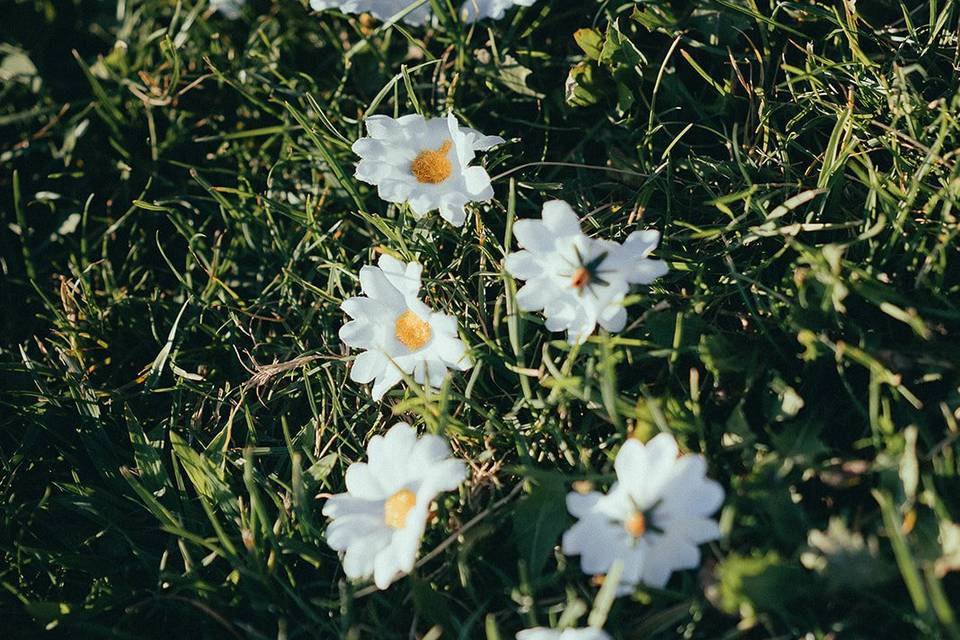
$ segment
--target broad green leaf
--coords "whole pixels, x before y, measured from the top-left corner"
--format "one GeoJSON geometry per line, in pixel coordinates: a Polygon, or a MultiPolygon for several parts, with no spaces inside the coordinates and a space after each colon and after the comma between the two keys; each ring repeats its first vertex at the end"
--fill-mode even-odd
{"type": "Polygon", "coordinates": [[[535,578],[541,574],[554,548],[558,544],[560,536],[570,522],[565,503],[565,491],[562,483],[554,481],[548,481],[541,484],[535,484],[530,494],[518,502],[513,513],[514,539],[522,559],[526,564],[530,575],[535,578]]]}
{"type": "Polygon", "coordinates": [[[598,30],[590,28],[583,28],[577,30],[574,34],[574,38],[578,45],[591,60],[598,61],[600,58],[603,46],[603,36],[598,30]]]}

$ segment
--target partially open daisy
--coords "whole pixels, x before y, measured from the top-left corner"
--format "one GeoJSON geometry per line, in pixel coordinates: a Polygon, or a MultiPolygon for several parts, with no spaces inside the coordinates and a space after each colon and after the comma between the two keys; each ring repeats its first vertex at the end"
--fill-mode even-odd
{"type": "Polygon", "coordinates": [[[611,640],[611,636],[601,629],[587,628],[573,628],[562,630],[557,630],[541,627],[537,627],[518,632],[516,635],[516,640],[611,640]]]}
{"type": "Polygon", "coordinates": [[[702,456],[693,454],[678,456],[678,445],[672,435],[661,433],[644,445],[632,438],[623,445],[614,461],[617,479],[607,494],[570,492],[567,497],[567,510],[579,520],[562,536],[562,549],[565,555],[580,555],[582,571],[594,575],[607,573],[617,560],[624,562],[619,594],[629,593],[639,582],[660,589],[666,585],[673,571],[698,567],[700,560],[698,545],[720,537],[719,525],[710,516],[721,506],[725,493],[719,483],[705,477],[706,463],[702,456]]]}
{"type": "MultiPolygon", "coordinates": [[[[310,7],[315,11],[322,11],[330,9],[337,9],[346,14],[357,14],[368,13],[378,20],[385,21],[416,4],[417,0],[310,0],[310,7]]],[[[412,26],[420,26],[427,22],[430,16],[430,3],[425,1],[415,8],[404,14],[402,20],[412,26]]]]}
{"type": "Polygon", "coordinates": [[[346,299],[340,307],[353,319],[340,328],[339,336],[348,347],[364,350],[354,360],[350,373],[351,380],[360,383],[374,382],[372,393],[375,400],[380,400],[387,391],[402,379],[401,372],[413,376],[417,383],[437,387],[441,385],[448,369],[466,370],[473,366],[457,333],[457,321],[451,316],[434,311],[419,299],[422,266],[416,263],[407,264],[387,255],[381,255],[377,267],[365,266],[360,270],[360,283],[365,296],[346,299]]]}
{"type": "Polygon", "coordinates": [[[455,226],[462,226],[466,217],[465,205],[470,202],[486,201],[494,196],[488,172],[481,166],[471,166],[476,151],[487,150],[505,141],[498,136],[485,136],[474,130],[460,126],[452,113],[444,118],[427,118],[414,114],[395,119],[379,114],[365,119],[368,136],[354,142],[353,151],[361,158],[356,168],[356,178],[376,186],[382,200],[394,203],[408,203],[416,218],[438,209],[442,217],[455,226]]]}
{"type": "Polygon", "coordinates": [[[355,580],[373,577],[378,588],[385,589],[397,578],[412,571],[427,522],[431,502],[442,492],[455,490],[467,476],[464,462],[450,457],[450,448],[443,438],[431,434],[417,438],[415,429],[404,423],[397,423],[383,436],[373,436],[367,447],[368,462],[351,464],[346,473],[347,492],[335,495],[326,501],[322,514],[333,519],[326,531],[326,542],[335,550],[344,552],[343,565],[346,576],[355,580]]]}
{"type": "Polygon", "coordinates": [[[590,238],[581,231],[579,220],[570,205],[563,201],[556,200],[544,203],[541,220],[518,220],[512,230],[523,250],[507,255],[505,262],[507,272],[526,283],[517,293],[517,304],[525,311],[543,311],[549,331],[566,331],[570,344],[582,343],[593,333],[597,324],[611,332],[621,331],[626,323],[627,315],[623,300],[631,284],[649,284],[669,271],[665,262],[648,258],[659,242],[659,232],[651,230],[633,232],[623,244],[601,239],[590,238]]]}

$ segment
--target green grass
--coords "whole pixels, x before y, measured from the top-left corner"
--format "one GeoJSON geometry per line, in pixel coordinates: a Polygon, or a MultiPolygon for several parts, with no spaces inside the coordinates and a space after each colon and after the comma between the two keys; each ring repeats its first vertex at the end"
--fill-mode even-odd
{"type": "Polygon", "coordinates": [[[645,590],[592,613],[616,638],[960,638],[960,258],[957,211],[960,195],[960,3],[860,0],[854,19],[839,0],[549,1],[469,29],[444,16],[439,29],[386,28],[331,14],[312,16],[297,0],[254,0],[241,20],[203,19],[204,5],[162,0],[12,0],[3,10],[0,88],[0,309],[0,625],[12,638],[511,638],[520,627],[587,620],[598,590],[555,546],[568,521],[561,497],[572,480],[610,481],[613,455],[627,436],[672,431],[685,449],[702,452],[729,495],[720,516],[725,539],[705,547],[702,569],[677,573],[664,591],[645,590]],[[362,457],[366,440],[400,419],[447,436],[472,468],[471,482],[443,499],[422,548],[428,562],[384,593],[345,583],[336,554],[323,543],[322,495],[342,491],[345,467],[362,457]],[[587,214],[589,232],[620,240],[636,228],[660,228],[670,275],[631,298],[628,330],[574,348],[513,305],[514,284],[501,269],[513,219],[537,216],[543,201],[558,196],[587,214]],[[477,366],[436,393],[399,387],[380,405],[347,379],[350,355],[338,340],[341,300],[358,292],[357,272],[381,251],[423,263],[429,301],[459,318],[477,366]],[[433,116],[453,109],[463,122],[510,142],[485,156],[497,196],[457,230],[433,215],[418,223],[351,177],[364,113],[403,114],[416,109],[433,116]]]}

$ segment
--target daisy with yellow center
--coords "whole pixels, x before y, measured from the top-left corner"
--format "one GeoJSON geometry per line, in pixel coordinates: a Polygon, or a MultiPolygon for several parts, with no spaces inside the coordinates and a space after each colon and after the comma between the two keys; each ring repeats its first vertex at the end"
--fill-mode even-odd
{"type": "Polygon", "coordinates": [[[429,515],[430,505],[440,493],[455,490],[466,477],[466,467],[462,461],[450,457],[450,450],[446,441],[439,436],[427,435],[417,438],[415,429],[404,423],[397,423],[383,436],[373,436],[367,447],[367,461],[351,464],[346,473],[347,492],[332,496],[324,505],[323,514],[333,519],[326,531],[326,541],[334,549],[342,552],[343,568],[348,578],[358,580],[373,578],[378,588],[385,589],[396,579],[412,571],[429,515]]]}
{"type": "Polygon", "coordinates": [[[618,480],[605,495],[596,491],[568,493],[567,509],[578,520],[562,537],[562,551],[568,555],[579,555],[582,570],[589,575],[606,574],[618,560],[624,564],[618,592],[621,596],[630,593],[639,582],[657,588],[664,588],[674,570],[697,568],[701,559],[698,545],[720,537],[719,525],[710,516],[723,504],[724,492],[720,484],[705,477],[706,463],[701,455],[678,455],[678,445],[670,434],[658,434],[645,445],[634,439],[628,440],[619,451],[614,464],[618,480]]]}
{"type": "Polygon", "coordinates": [[[340,337],[347,346],[361,350],[354,360],[349,379],[362,384],[373,382],[372,396],[379,401],[388,390],[402,380],[403,374],[411,375],[416,382],[437,388],[442,384],[448,370],[468,370],[472,365],[457,331],[457,321],[451,316],[434,311],[419,299],[422,267],[416,263],[407,264],[385,254],[379,259],[377,267],[365,266],[360,270],[360,281],[364,296],[347,299],[341,307],[351,319],[340,330],[340,337]]]}
{"type": "Polygon", "coordinates": [[[494,193],[486,170],[481,166],[471,166],[477,151],[485,151],[505,141],[498,136],[485,136],[474,130],[460,126],[453,114],[439,118],[427,118],[413,113],[396,119],[380,115],[369,116],[365,121],[368,136],[357,140],[352,149],[360,158],[355,174],[357,178],[377,187],[379,196],[385,201],[398,204],[407,203],[415,216],[419,218],[437,209],[443,218],[455,226],[463,226],[466,216],[466,205],[471,202],[482,202],[491,199],[494,193]]]}
{"type": "Polygon", "coordinates": [[[452,147],[452,142],[446,139],[437,150],[428,149],[420,152],[411,163],[411,172],[420,184],[440,184],[451,176],[453,169],[453,165],[447,155],[452,147]]]}
{"type": "Polygon", "coordinates": [[[399,342],[405,346],[409,351],[416,351],[424,347],[430,340],[432,336],[432,330],[428,322],[424,321],[412,311],[407,310],[399,315],[395,322],[395,336],[399,342]]]}

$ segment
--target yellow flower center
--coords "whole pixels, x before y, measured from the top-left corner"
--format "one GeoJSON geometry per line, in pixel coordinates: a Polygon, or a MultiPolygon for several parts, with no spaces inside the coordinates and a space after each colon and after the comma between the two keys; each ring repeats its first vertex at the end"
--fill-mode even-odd
{"type": "Polygon", "coordinates": [[[581,289],[589,283],[590,279],[590,273],[588,269],[582,266],[577,268],[571,279],[571,285],[576,289],[581,289]]]}
{"type": "Polygon", "coordinates": [[[404,527],[409,512],[414,506],[416,502],[416,495],[411,491],[407,489],[401,489],[386,500],[384,508],[384,520],[389,527],[396,529],[400,529],[404,527]]]}
{"type": "Polygon", "coordinates": [[[443,182],[451,175],[453,167],[447,155],[452,146],[452,141],[447,140],[436,150],[428,149],[420,152],[411,164],[411,172],[418,182],[426,184],[438,184],[443,182]]]}
{"type": "Polygon", "coordinates": [[[413,351],[419,350],[429,342],[432,336],[432,330],[428,322],[423,320],[410,310],[405,310],[397,319],[395,323],[395,335],[398,341],[402,343],[408,350],[413,351]]]}
{"type": "Polygon", "coordinates": [[[644,514],[636,510],[624,523],[625,530],[635,539],[638,539],[644,535],[646,531],[646,523],[644,514]]]}

